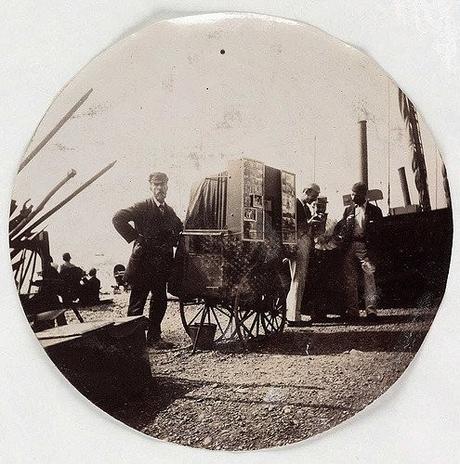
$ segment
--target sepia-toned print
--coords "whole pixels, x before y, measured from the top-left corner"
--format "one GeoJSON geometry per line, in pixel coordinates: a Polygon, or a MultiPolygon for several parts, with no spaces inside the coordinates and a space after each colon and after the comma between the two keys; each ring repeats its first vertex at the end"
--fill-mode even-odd
{"type": "Polygon", "coordinates": [[[182,18],[151,24],[97,56],[56,97],[36,130],[20,164],[11,203],[9,233],[13,277],[28,325],[52,361],[80,393],[118,420],[147,435],[186,446],[230,450],[252,450],[293,444],[335,427],[374,401],[399,378],[419,349],[441,304],[449,271],[452,243],[452,214],[447,171],[432,135],[410,98],[367,56],[307,25],[282,19],[249,14],[217,14],[182,18]]]}

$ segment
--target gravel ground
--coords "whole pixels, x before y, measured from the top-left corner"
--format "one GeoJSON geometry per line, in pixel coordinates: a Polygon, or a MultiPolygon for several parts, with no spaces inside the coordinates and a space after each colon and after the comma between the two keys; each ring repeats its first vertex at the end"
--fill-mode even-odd
{"type": "MultiPolygon", "coordinates": [[[[143,397],[126,403],[107,412],[135,429],[157,438],[189,446],[233,450],[266,448],[297,442],[329,429],[361,410],[391,386],[409,364],[421,344],[435,314],[435,310],[399,309],[379,311],[379,321],[373,324],[346,325],[339,323],[316,324],[306,328],[286,329],[282,335],[253,345],[249,351],[243,351],[239,345],[229,344],[218,347],[213,351],[191,353],[191,343],[181,324],[177,302],[170,302],[163,325],[163,337],[175,344],[175,349],[164,351],[150,349],[149,353],[154,380],[151,388],[143,397]]],[[[115,295],[114,305],[81,310],[86,321],[126,315],[127,294],[115,295]]]]}

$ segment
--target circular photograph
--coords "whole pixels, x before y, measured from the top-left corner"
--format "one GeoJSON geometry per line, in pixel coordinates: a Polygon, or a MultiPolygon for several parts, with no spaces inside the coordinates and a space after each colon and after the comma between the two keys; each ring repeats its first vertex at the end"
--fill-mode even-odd
{"type": "Polygon", "coordinates": [[[385,392],[403,373],[424,340],[443,297],[450,264],[452,237],[452,214],[446,169],[431,133],[407,94],[368,56],[306,24],[251,14],[214,14],[174,19],[151,24],[95,57],[56,97],[37,128],[19,166],[10,209],[9,238],[13,275],[27,323],[52,361],[79,392],[116,419],[149,436],[187,446],[228,450],[251,450],[289,445],[324,432],[359,412],[385,392]]]}

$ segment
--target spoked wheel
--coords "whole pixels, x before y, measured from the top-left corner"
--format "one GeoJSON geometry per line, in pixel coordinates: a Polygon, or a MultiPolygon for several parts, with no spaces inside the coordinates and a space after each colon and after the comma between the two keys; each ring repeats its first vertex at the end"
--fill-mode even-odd
{"type": "Polygon", "coordinates": [[[278,288],[264,295],[265,305],[265,310],[262,314],[262,322],[266,335],[273,335],[282,333],[286,320],[286,298],[285,293],[282,288],[278,288]]]}
{"type": "Polygon", "coordinates": [[[187,302],[180,300],[180,313],[183,326],[188,335],[193,336],[189,326],[198,325],[202,322],[208,324],[216,324],[216,329],[215,340],[216,342],[229,340],[235,337],[235,328],[233,310],[231,306],[221,301],[204,299],[199,299],[187,302]]]}
{"type": "Polygon", "coordinates": [[[236,331],[240,341],[246,344],[248,341],[257,339],[265,335],[265,331],[262,319],[262,314],[254,307],[247,305],[241,306],[238,301],[235,307],[235,319],[236,331]]]}
{"type": "Polygon", "coordinates": [[[255,340],[265,336],[277,334],[283,331],[286,319],[286,303],[285,292],[282,287],[280,279],[277,275],[267,274],[252,278],[245,276],[240,283],[237,294],[235,298],[234,313],[237,334],[241,341],[245,344],[251,340],[255,340]]]}

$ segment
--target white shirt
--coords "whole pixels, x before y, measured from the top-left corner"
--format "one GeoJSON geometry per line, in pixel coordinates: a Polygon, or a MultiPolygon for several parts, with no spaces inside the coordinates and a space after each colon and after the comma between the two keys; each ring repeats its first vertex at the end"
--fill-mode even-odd
{"type": "Polygon", "coordinates": [[[311,202],[313,203],[305,203],[308,208],[310,211],[312,218],[316,213],[316,202],[311,202]]]}
{"type": "Polygon", "coordinates": [[[164,208],[165,207],[165,203],[163,203],[165,202],[161,203],[154,197],[153,196],[153,200],[158,208],[159,207],[160,207],[161,204],[164,208]]]}
{"type": "Polygon", "coordinates": [[[356,205],[355,206],[355,216],[354,214],[355,224],[353,234],[354,237],[363,237],[364,235],[365,212],[367,204],[367,200],[362,206],[356,205]]]}

